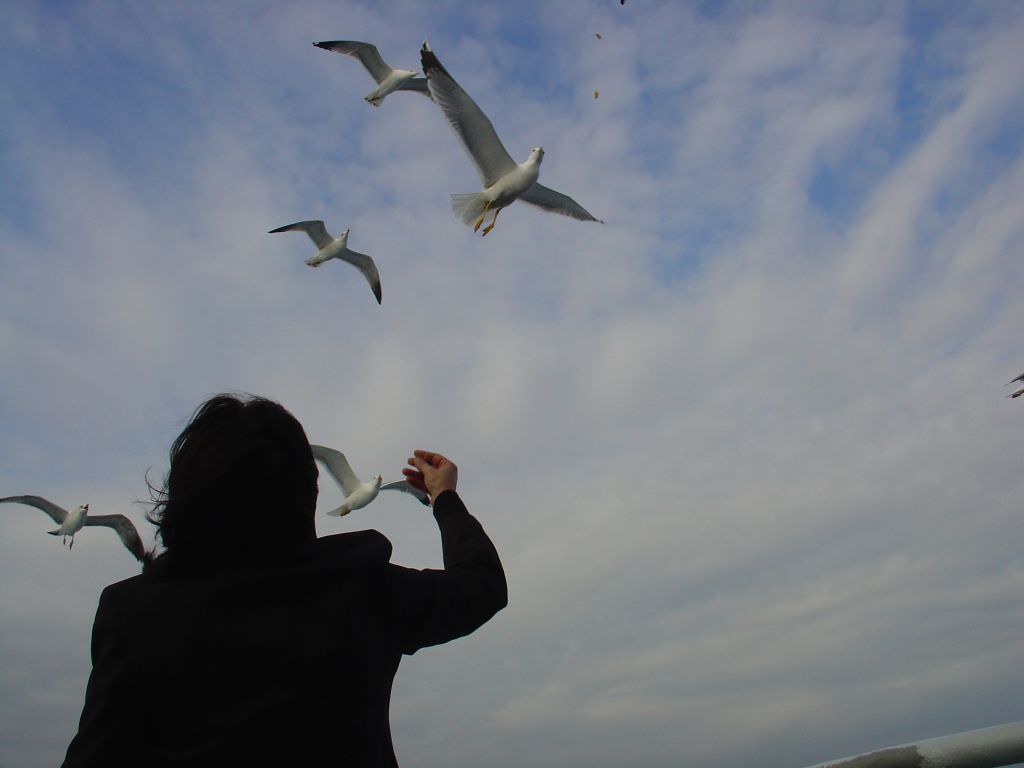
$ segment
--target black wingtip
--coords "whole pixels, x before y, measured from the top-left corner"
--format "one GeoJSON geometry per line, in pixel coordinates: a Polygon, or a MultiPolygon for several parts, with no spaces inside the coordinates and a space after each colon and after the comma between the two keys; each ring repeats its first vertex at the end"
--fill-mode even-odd
{"type": "Polygon", "coordinates": [[[421,63],[424,73],[429,76],[429,70],[433,69],[439,71],[447,73],[446,71],[427,43],[425,41],[421,49],[421,63]]]}

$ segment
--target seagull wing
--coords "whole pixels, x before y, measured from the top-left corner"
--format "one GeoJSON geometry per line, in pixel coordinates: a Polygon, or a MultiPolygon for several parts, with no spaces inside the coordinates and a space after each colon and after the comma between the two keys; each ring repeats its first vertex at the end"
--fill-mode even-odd
{"type": "Polygon", "coordinates": [[[484,186],[488,187],[517,166],[498,137],[490,120],[440,63],[425,42],[421,52],[421,60],[431,97],[439,105],[476,165],[484,186]]]}
{"type": "Polygon", "coordinates": [[[432,98],[430,94],[428,84],[426,79],[421,77],[414,77],[405,81],[396,88],[396,90],[408,90],[422,93],[429,98],[432,98]]]}
{"type": "Polygon", "coordinates": [[[373,259],[369,256],[347,248],[340,253],[340,258],[358,268],[364,276],[369,284],[379,304],[381,303],[382,296],[380,279],[378,271],[373,259]]]}
{"type": "Polygon", "coordinates": [[[346,496],[350,495],[358,489],[361,485],[360,481],[351,469],[345,455],[339,451],[318,445],[311,445],[314,458],[322,463],[335,480],[341,487],[346,496]]]}
{"type": "Polygon", "coordinates": [[[409,481],[396,481],[381,485],[380,490],[395,490],[404,492],[413,496],[423,504],[429,506],[429,498],[425,493],[408,482],[409,481]]]}
{"type": "Polygon", "coordinates": [[[1021,375],[1012,380],[1013,381],[1008,382],[1006,386],[1008,386],[1017,382],[1024,382],[1024,373],[1021,374],[1021,375]]]}
{"type": "Polygon", "coordinates": [[[133,523],[123,514],[88,516],[85,522],[85,526],[105,526],[114,529],[127,549],[141,562],[145,562],[145,550],[140,537],[133,523]]]}
{"type": "Polygon", "coordinates": [[[584,221],[596,221],[600,223],[605,223],[592,215],[570,197],[535,182],[518,199],[549,211],[584,221]]]}
{"type": "Polygon", "coordinates": [[[34,507],[44,512],[48,515],[59,525],[63,524],[69,513],[62,508],[44,498],[33,495],[23,495],[19,496],[12,496],[0,498],[0,503],[18,503],[34,507]]]}
{"type": "Polygon", "coordinates": [[[335,240],[327,233],[323,220],[310,220],[298,222],[275,229],[269,231],[269,233],[277,233],[289,231],[302,231],[306,233],[319,249],[323,249],[335,240]]]}
{"type": "Polygon", "coordinates": [[[352,56],[359,60],[377,83],[381,83],[393,70],[382,58],[376,46],[365,42],[355,41],[324,41],[313,44],[317,47],[335,52],[352,56]]]}

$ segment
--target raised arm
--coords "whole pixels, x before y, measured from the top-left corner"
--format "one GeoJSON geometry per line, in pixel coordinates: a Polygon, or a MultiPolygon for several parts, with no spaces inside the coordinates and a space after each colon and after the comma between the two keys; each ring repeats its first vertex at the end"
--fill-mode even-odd
{"type": "Polygon", "coordinates": [[[444,570],[418,570],[389,565],[395,614],[400,630],[402,653],[411,654],[423,647],[440,644],[472,632],[508,604],[507,586],[503,569],[495,547],[477,520],[468,511],[456,491],[457,466],[439,454],[418,450],[410,462],[417,471],[405,470],[408,481],[427,491],[433,501],[433,513],[440,529],[444,570]]]}

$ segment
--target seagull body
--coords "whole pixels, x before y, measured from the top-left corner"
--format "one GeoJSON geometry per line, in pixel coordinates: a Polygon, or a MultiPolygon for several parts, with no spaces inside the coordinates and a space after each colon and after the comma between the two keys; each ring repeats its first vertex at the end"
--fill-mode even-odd
{"type": "Polygon", "coordinates": [[[440,63],[425,41],[421,50],[421,60],[431,97],[440,107],[476,166],[484,188],[481,193],[452,195],[452,208],[457,217],[478,231],[488,212],[493,211],[491,222],[483,231],[484,236],[493,228],[500,210],[518,199],[549,211],[585,221],[599,221],[570,197],[539,184],[539,167],[544,155],[543,147],[533,148],[528,159],[522,164],[515,163],[498,137],[490,120],[440,63]]]}
{"type": "Polygon", "coordinates": [[[535,147],[526,161],[516,166],[503,176],[479,193],[458,194],[452,195],[452,208],[458,218],[468,225],[473,225],[475,232],[479,229],[488,211],[494,211],[491,223],[482,231],[485,236],[493,228],[500,209],[507,206],[523,195],[538,179],[540,166],[544,153],[543,148],[535,147]]]}
{"type": "Polygon", "coordinates": [[[402,69],[392,69],[382,58],[374,45],[358,41],[325,41],[313,43],[318,48],[352,56],[358,59],[378,84],[377,88],[363,98],[374,106],[379,106],[387,95],[398,90],[420,91],[429,97],[426,80],[416,76],[416,72],[402,69]]]}
{"type": "Polygon", "coordinates": [[[74,538],[75,534],[85,526],[88,514],[89,504],[80,505],[74,510],[68,513],[57,529],[52,531],[48,531],[49,535],[62,536],[62,544],[66,544],[68,535],[71,537],[71,543],[69,549],[73,548],[74,538]]]}
{"type": "Polygon", "coordinates": [[[327,234],[323,220],[310,220],[298,222],[272,230],[268,233],[277,233],[289,231],[304,231],[319,249],[317,253],[307,259],[305,263],[312,267],[318,267],[325,261],[336,258],[353,265],[363,274],[369,284],[378,303],[381,304],[382,294],[379,273],[373,260],[370,256],[351,250],[346,246],[350,230],[346,230],[336,239],[327,234]]]}
{"type": "Polygon", "coordinates": [[[376,474],[367,482],[363,482],[355,475],[343,453],[333,449],[313,444],[311,448],[315,459],[322,463],[346,495],[342,505],[328,512],[329,516],[344,516],[353,510],[365,507],[375,499],[381,490],[399,490],[414,496],[424,504],[430,504],[426,495],[405,481],[396,481],[382,485],[382,475],[376,474]]]}
{"type": "Polygon", "coordinates": [[[18,503],[34,507],[46,513],[59,525],[58,529],[47,532],[51,535],[65,537],[70,536],[72,540],[69,549],[73,547],[74,535],[85,526],[103,526],[113,528],[125,546],[140,562],[145,562],[145,551],[140,537],[134,525],[126,516],[120,514],[88,516],[88,504],[81,505],[71,512],[64,509],[42,497],[31,495],[0,497],[0,503],[18,503]]]}

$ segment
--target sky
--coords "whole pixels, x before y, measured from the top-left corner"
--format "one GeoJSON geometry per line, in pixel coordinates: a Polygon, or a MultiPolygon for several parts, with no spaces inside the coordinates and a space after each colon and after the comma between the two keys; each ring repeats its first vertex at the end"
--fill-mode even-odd
{"type": "MultiPolygon", "coordinates": [[[[395,479],[413,448],[437,449],[458,463],[460,493],[496,543],[509,579],[510,605],[474,635],[402,660],[392,696],[392,729],[400,763],[423,766],[803,766],[880,747],[1024,719],[1024,532],[1019,435],[1024,406],[1005,384],[1024,370],[1024,56],[1024,5],[1006,2],[436,2],[9,2],[0,32],[0,495],[39,494],[65,507],[130,515],[151,547],[146,481],[161,482],[170,445],[200,401],[226,390],[277,398],[302,421],[311,440],[343,450],[357,473],[395,479]],[[392,93],[378,109],[362,100],[374,85],[357,61],[310,45],[333,38],[372,41],[391,65],[415,70],[423,39],[487,114],[516,161],[543,145],[542,183],[570,195],[605,224],[583,223],[514,202],[485,239],[452,216],[450,194],[478,191],[479,178],[438,108],[418,93],[392,93]],[[303,265],[315,248],[302,234],[267,231],[303,219],[319,219],[377,262],[384,294],[378,307],[361,275],[345,264],[303,265]]],[[[38,510],[3,504],[0,526],[0,768],[57,765],[75,731],[90,668],[89,635],[100,590],[140,569],[108,530],[84,530],[69,553],[38,510]]],[[[342,520],[325,517],[342,496],[326,479],[316,520],[321,535],[374,527],[394,542],[394,562],[419,568],[442,564],[434,519],[404,494],[389,494],[342,520]]]]}

